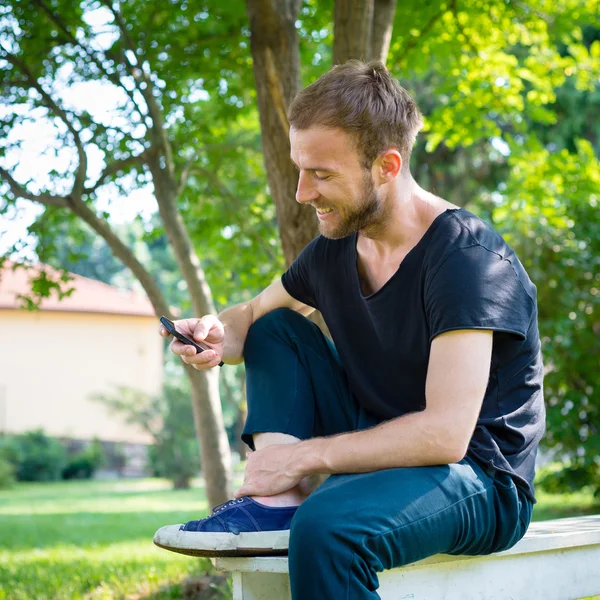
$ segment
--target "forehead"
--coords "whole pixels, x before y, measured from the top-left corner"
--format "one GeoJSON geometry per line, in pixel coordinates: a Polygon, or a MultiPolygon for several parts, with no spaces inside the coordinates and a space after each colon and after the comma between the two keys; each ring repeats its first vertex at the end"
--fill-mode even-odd
{"type": "Polygon", "coordinates": [[[308,129],[301,130],[291,127],[290,132],[291,159],[301,168],[308,169],[314,168],[313,165],[318,165],[333,170],[337,167],[359,164],[358,155],[351,136],[341,129],[318,126],[314,126],[308,129]]]}

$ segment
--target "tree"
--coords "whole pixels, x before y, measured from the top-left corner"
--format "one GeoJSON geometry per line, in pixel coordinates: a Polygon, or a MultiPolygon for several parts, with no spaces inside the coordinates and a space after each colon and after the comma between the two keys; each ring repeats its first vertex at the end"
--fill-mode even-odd
{"type": "MultiPolygon", "coordinates": [[[[209,154],[231,146],[241,149],[245,141],[223,129],[224,103],[212,105],[212,115],[197,116],[207,107],[188,100],[209,90],[218,94],[223,66],[219,61],[220,39],[234,37],[243,44],[242,27],[233,4],[211,9],[210,25],[202,2],[182,3],[177,15],[150,2],[73,2],[37,0],[22,2],[12,1],[2,10],[1,31],[2,92],[4,103],[11,108],[2,122],[5,133],[14,132],[25,123],[45,121],[55,130],[54,151],[72,153],[71,165],[63,172],[51,171],[47,186],[14,175],[14,166],[4,162],[0,174],[9,188],[8,199],[23,198],[45,205],[46,223],[73,215],[86,223],[107,242],[113,253],[133,274],[149,297],[157,315],[170,315],[170,309],[156,281],[141,261],[115,233],[107,217],[94,207],[103,186],[126,190],[143,185],[152,186],[163,228],[186,284],[194,314],[215,313],[212,294],[184,221],[193,179],[210,164],[209,154]],[[98,80],[118,101],[116,124],[64,100],[61,96],[72,87],[98,80]],[[105,168],[96,176],[90,172],[91,154],[100,152],[105,168]],[[210,70],[204,57],[212,53],[210,70]],[[203,81],[198,80],[199,72],[207,75],[203,81]]],[[[186,366],[185,372],[191,383],[195,423],[200,443],[209,501],[215,505],[231,496],[229,448],[224,430],[215,370],[200,372],[186,366]]],[[[227,80],[226,99],[244,96],[244,85],[232,74],[227,80]]],[[[19,140],[5,138],[1,157],[10,157],[19,140]]],[[[242,45],[237,57],[245,56],[242,45]]]]}
{"type": "MultiPolygon", "coordinates": [[[[255,81],[260,118],[265,164],[272,199],[276,207],[284,256],[287,266],[318,233],[316,215],[294,202],[299,175],[290,159],[289,130],[286,110],[301,87],[300,38],[296,24],[300,15],[302,0],[248,0],[247,5],[255,81]]],[[[389,46],[396,0],[339,0],[335,5],[333,56],[336,64],[355,58],[369,59],[376,57],[385,62],[389,46]]],[[[304,13],[309,16],[316,11],[318,3],[311,3],[304,13]]]]}

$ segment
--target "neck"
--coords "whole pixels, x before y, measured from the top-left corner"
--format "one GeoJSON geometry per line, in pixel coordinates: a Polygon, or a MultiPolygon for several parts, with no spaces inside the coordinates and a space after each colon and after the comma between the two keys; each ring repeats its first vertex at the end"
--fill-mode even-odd
{"type": "Polygon", "coordinates": [[[409,175],[405,178],[398,178],[388,185],[380,187],[378,191],[382,200],[383,208],[381,217],[372,225],[359,232],[359,238],[364,249],[382,259],[411,248],[422,236],[437,216],[453,205],[424,190],[409,175]]]}

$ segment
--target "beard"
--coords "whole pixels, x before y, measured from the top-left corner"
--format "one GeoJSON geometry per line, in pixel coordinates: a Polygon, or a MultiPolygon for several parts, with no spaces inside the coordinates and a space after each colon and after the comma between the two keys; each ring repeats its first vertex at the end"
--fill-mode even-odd
{"type": "Polygon", "coordinates": [[[357,205],[346,207],[344,215],[338,211],[339,221],[335,227],[327,227],[326,223],[319,222],[319,230],[320,234],[329,239],[340,239],[348,236],[358,231],[367,230],[371,235],[381,228],[385,219],[384,206],[379,194],[373,183],[372,177],[370,172],[366,170],[363,180],[363,188],[359,196],[360,200],[357,205]]]}

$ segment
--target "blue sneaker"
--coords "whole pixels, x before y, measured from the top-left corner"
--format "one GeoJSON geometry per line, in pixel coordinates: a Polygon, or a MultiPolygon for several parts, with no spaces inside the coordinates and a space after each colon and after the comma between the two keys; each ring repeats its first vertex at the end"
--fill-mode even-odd
{"type": "Polygon", "coordinates": [[[267,556],[286,555],[288,551],[290,526],[293,517],[298,507],[272,507],[260,504],[248,496],[221,504],[215,507],[212,514],[204,519],[192,521],[182,525],[171,525],[160,528],[154,535],[154,544],[165,549],[184,554],[195,556],[267,556]]]}

